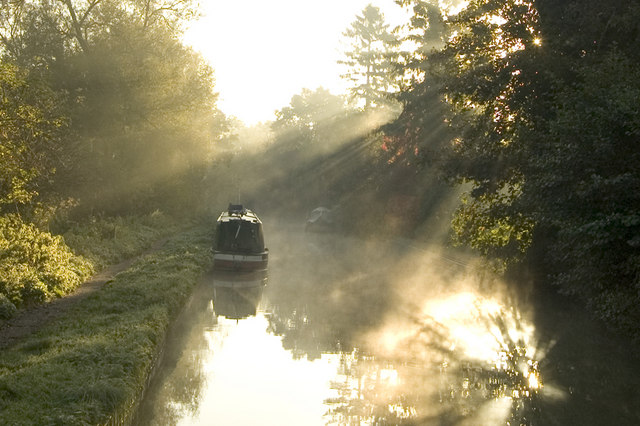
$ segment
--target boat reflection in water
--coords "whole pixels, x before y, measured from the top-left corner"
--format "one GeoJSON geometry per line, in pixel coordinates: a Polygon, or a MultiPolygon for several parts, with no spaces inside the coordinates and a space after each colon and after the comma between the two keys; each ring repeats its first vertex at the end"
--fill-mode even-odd
{"type": "Polygon", "coordinates": [[[213,307],[215,317],[222,316],[228,319],[232,319],[239,320],[256,315],[257,308],[261,301],[264,288],[267,282],[267,275],[265,271],[261,271],[248,273],[216,271],[212,276],[213,292],[213,307]]]}

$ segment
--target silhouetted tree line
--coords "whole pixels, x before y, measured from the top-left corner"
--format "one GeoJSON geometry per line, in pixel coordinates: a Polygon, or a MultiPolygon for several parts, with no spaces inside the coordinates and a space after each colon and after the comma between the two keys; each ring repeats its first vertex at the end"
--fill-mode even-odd
{"type": "Polygon", "coordinates": [[[540,282],[551,282],[562,292],[581,300],[606,320],[638,336],[640,320],[640,165],[638,100],[640,95],[639,54],[638,49],[640,1],[618,1],[606,2],[563,0],[502,1],[472,0],[458,13],[450,13],[426,1],[403,0],[396,2],[414,11],[408,30],[417,49],[405,57],[404,70],[409,72],[409,84],[398,96],[404,108],[398,120],[385,129],[394,151],[421,165],[438,169],[446,180],[469,187],[452,221],[456,241],[481,251],[500,268],[512,269],[523,264],[535,271],[540,282]]]}

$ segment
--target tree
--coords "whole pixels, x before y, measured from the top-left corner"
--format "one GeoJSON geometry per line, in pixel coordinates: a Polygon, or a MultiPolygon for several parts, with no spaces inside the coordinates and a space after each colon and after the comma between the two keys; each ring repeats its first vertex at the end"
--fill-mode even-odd
{"type": "Polygon", "coordinates": [[[433,75],[440,86],[451,110],[447,118],[454,131],[451,143],[447,145],[442,163],[445,173],[452,181],[469,183],[472,188],[458,212],[454,227],[459,242],[473,246],[491,257],[507,261],[521,258],[530,245],[533,220],[529,212],[518,209],[517,203],[520,199],[524,182],[523,167],[527,165],[523,154],[536,126],[548,118],[553,82],[549,75],[544,69],[547,58],[540,53],[541,38],[537,12],[531,2],[475,0],[457,15],[448,17],[453,37],[449,38],[443,50],[431,56],[433,75]]]}
{"type": "MultiPolygon", "coordinates": [[[[125,22],[145,29],[157,27],[165,27],[176,33],[181,32],[185,23],[197,16],[197,3],[193,0],[47,0],[40,1],[25,0],[21,1],[3,1],[0,8],[0,15],[3,19],[0,25],[0,40],[6,51],[15,56],[22,56],[26,41],[35,42],[44,48],[47,43],[46,38],[33,40],[34,29],[42,34],[46,31],[51,35],[65,38],[67,49],[78,50],[88,53],[95,38],[109,32],[114,25],[120,25],[125,22]]],[[[46,56],[47,52],[43,49],[40,53],[46,56]]]]}
{"type": "Polygon", "coordinates": [[[542,143],[531,154],[521,206],[535,213],[538,226],[554,237],[546,240],[544,263],[553,281],[563,292],[585,300],[589,306],[611,322],[637,333],[640,316],[638,290],[640,286],[640,179],[640,151],[637,146],[640,135],[640,120],[636,106],[640,90],[638,63],[619,52],[613,50],[595,62],[584,63],[577,71],[578,83],[563,89],[559,94],[555,118],[550,122],[542,143]]]}
{"type": "Polygon", "coordinates": [[[294,146],[299,147],[312,144],[329,144],[330,133],[338,120],[344,117],[346,110],[344,98],[332,94],[326,89],[319,87],[314,91],[307,89],[303,89],[300,94],[294,95],[291,99],[290,104],[276,112],[276,120],[272,125],[272,129],[280,139],[286,138],[291,140],[294,146]]]}
{"type": "MultiPolygon", "coordinates": [[[[96,40],[88,57],[83,55],[72,58],[74,78],[66,81],[72,91],[80,96],[77,106],[73,111],[74,128],[83,144],[77,148],[81,159],[71,174],[78,177],[78,184],[70,186],[72,197],[84,199],[89,205],[103,209],[138,209],[145,205],[152,209],[161,200],[152,195],[158,191],[166,197],[168,188],[176,188],[176,184],[188,174],[205,167],[211,158],[216,129],[211,126],[218,113],[216,107],[217,96],[212,90],[214,82],[211,68],[198,56],[175,40],[169,32],[161,28],[141,32],[139,28],[123,25],[112,30],[108,36],[96,40]],[[149,195],[154,197],[154,203],[149,204],[149,195]]],[[[182,187],[174,195],[194,194],[197,188],[182,187]]]]}
{"type": "Polygon", "coordinates": [[[373,106],[386,105],[389,101],[389,94],[399,90],[399,80],[395,73],[394,60],[398,53],[398,40],[389,30],[389,25],[385,23],[384,16],[376,6],[368,5],[363,11],[342,35],[350,39],[350,50],[344,52],[346,59],[337,62],[346,66],[348,70],[342,77],[350,81],[353,86],[350,90],[353,98],[364,100],[364,108],[368,109],[373,106]]]}
{"type": "Polygon", "coordinates": [[[444,104],[439,87],[430,72],[430,57],[437,49],[442,47],[448,35],[448,29],[438,6],[421,0],[398,0],[399,5],[412,9],[413,15],[404,29],[406,33],[403,37],[402,43],[411,47],[400,52],[396,67],[405,71],[402,90],[396,95],[396,99],[402,104],[403,108],[399,117],[384,128],[385,140],[382,148],[387,162],[414,166],[423,165],[434,158],[441,144],[447,140],[444,112],[444,104]]]}
{"type": "Polygon", "coordinates": [[[635,105],[638,95],[638,23],[640,3],[615,1],[609,3],[539,0],[534,2],[475,0],[457,15],[446,18],[455,32],[441,51],[430,56],[431,69],[450,108],[448,120],[455,132],[445,151],[443,170],[451,181],[468,183],[471,187],[452,224],[459,240],[512,267],[514,260],[524,259],[544,280],[556,284],[561,291],[579,297],[604,318],[638,336],[639,304],[638,295],[640,220],[638,216],[638,119],[635,105]]]}
{"type": "Polygon", "coordinates": [[[122,212],[170,203],[172,190],[176,195],[194,194],[210,159],[218,128],[212,125],[222,114],[217,110],[212,70],[200,57],[177,41],[183,24],[196,13],[192,0],[167,1],[163,0],[88,0],[82,1],[52,0],[40,2],[3,3],[3,14],[11,19],[0,29],[5,56],[47,81],[52,89],[64,95],[70,123],[64,138],[64,151],[71,159],[58,167],[55,188],[65,196],[80,200],[86,210],[105,210],[122,212]]]}
{"type": "Polygon", "coordinates": [[[57,168],[65,161],[61,138],[67,123],[66,117],[62,114],[62,101],[43,82],[29,77],[27,72],[8,63],[0,63],[0,215],[10,212],[30,215],[47,196],[46,192],[57,168]]]}

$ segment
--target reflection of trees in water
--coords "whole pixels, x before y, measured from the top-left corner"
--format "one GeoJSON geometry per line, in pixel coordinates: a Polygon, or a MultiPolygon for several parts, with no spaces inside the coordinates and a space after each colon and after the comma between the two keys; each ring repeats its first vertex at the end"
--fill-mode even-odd
{"type": "Polygon", "coordinates": [[[364,355],[356,349],[352,353],[341,352],[340,357],[340,365],[336,379],[331,382],[331,387],[335,392],[335,396],[326,399],[325,404],[329,407],[325,417],[329,424],[357,425],[366,424],[387,425],[402,424],[416,415],[414,406],[405,393],[401,392],[402,384],[399,380],[397,371],[393,365],[387,365],[373,357],[364,355]]]}
{"type": "Polygon", "coordinates": [[[289,252],[289,256],[280,252],[279,267],[272,270],[270,282],[275,283],[269,289],[268,297],[270,302],[269,331],[282,337],[284,348],[291,351],[296,358],[316,359],[323,353],[336,353],[340,347],[344,350],[351,350],[356,336],[380,325],[386,312],[392,307],[393,297],[390,284],[384,279],[383,264],[378,261],[381,254],[370,249],[362,243],[315,234],[310,236],[299,246],[289,252]]]}
{"type": "Polygon", "coordinates": [[[348,350],[353,347],[353,342],[356,337],[381,323],[390,298],[370,288],[378,277],[368,274],[353,275],[344,286],[330,282],[317,282],[315,287],[302,291],[294,291],[273,304],[274,297],[270,297],[272,304],[271,313],[269,317],[269,331],[283,337],[283,347],[293,352],[295,357],[302,358],[317,359],[322,353],[335,352],[341,347],[348,350]]]}
{"type": "Polygon", "coordinates": [[[205,378],[202,362],[209,350],[209,345],[202,330],[212,327],[216,323],[211,304],[212,286],[199,285],[195,290],[193,295],[176,321],[167,338],[168,345],[165,345],[160,364],[157,368],[148,388],[147,394],[139,410],[135,424],[177,424],[179,420],[190,415],[194,415],[198,410],[205,378]],[[189,348],[189,354],[184,354],[184,348],[189,348]]]}
{"type": "MultiPolygon", "coordinates": [[[[470,304],[458,325],[430,316],[402,319],[393,331],[406,336],[407,330],[414,330],[389,354],[362,340],[363,336],[384,326],[388,316],[406,308],[405,297],[394,291],[400,276],[391,276],[388,271],[396,260],[379,243],[373,246],[351,245],[343,239],[332,239],[314,235],[315,241],[327,246],[312,245],[309,249],[291,250],[291,257],[278,259],[283,276],[273,276],[269,297],[271,303],[270,332],[283,336],[283,346],[299,358],[317,359],[323,353],[338,353],[341,361],[335,379],[331,382],[333,394],[326,397],[327,412],[325,419],[330,424],[350,425],[449,424],[532,424],[536,406],[537,388],[529,383],[529,369],[538,379],[536,366],[527,350],[527,331],[516,311],[487,310],[480,304],[470,304]],[[459,329],[485,338],[478,345],[492,348],[495,360],[469,355],[459,329]]],[[[440,302],[440,295],[436,290],[433,295],[433,302],[440,302]]],[[[422,312],[415,305],[410,312],[422,312]]],[[[373,343],[381,345],[382,338],[373,343]]]]}
{"type": "Polygon", "coordinates": [[[370,424],[382,425],[415,424],[508,424],[533,425],[537,417],[537,398],[541,384],[536,362],[530,358],[524,335],[518,332],[520,321],[504,313],[482,316],[487,332],[498,332],[494,336],[499,348],[494,360],[478,360],[470,358],[452,339],[449,328],[431,318],[415,320],[420,330],[405,341],[395,357],[384,359],[362,354],[356,350],[351,353],[342,353],[338,379],[331,384],[337,395],[324,401],[328,405],[327,422],[331,424],[351,425],[370,424]]]}
{"type": "Polygon", "coordinates": [[[321,329],[314,330],[312,325],[310,325],[307,313],[308,307],[304,306],[288,311],[276,305],[268,316],[269,323],[268,332],[281,336],[283,348],[291,352],[294,359],[301,359],[306,358],[310,360],[314,360],[319,358],[323,352],[335,352],[336,338],[326,327],[321,329]]]}

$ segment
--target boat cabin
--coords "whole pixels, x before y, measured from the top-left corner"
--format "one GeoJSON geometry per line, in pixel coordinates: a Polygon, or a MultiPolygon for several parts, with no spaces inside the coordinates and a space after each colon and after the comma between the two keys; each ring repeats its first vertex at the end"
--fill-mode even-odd
{"type": "Polygon", "coordinates": [[[268,258],[268,249],[265,248],[262,223],[256,214],[240,205],[230,204],[228,210],[221,213],[217,221],[214,248],[214,269],[248,271],[266,270],[268,258]]]}

